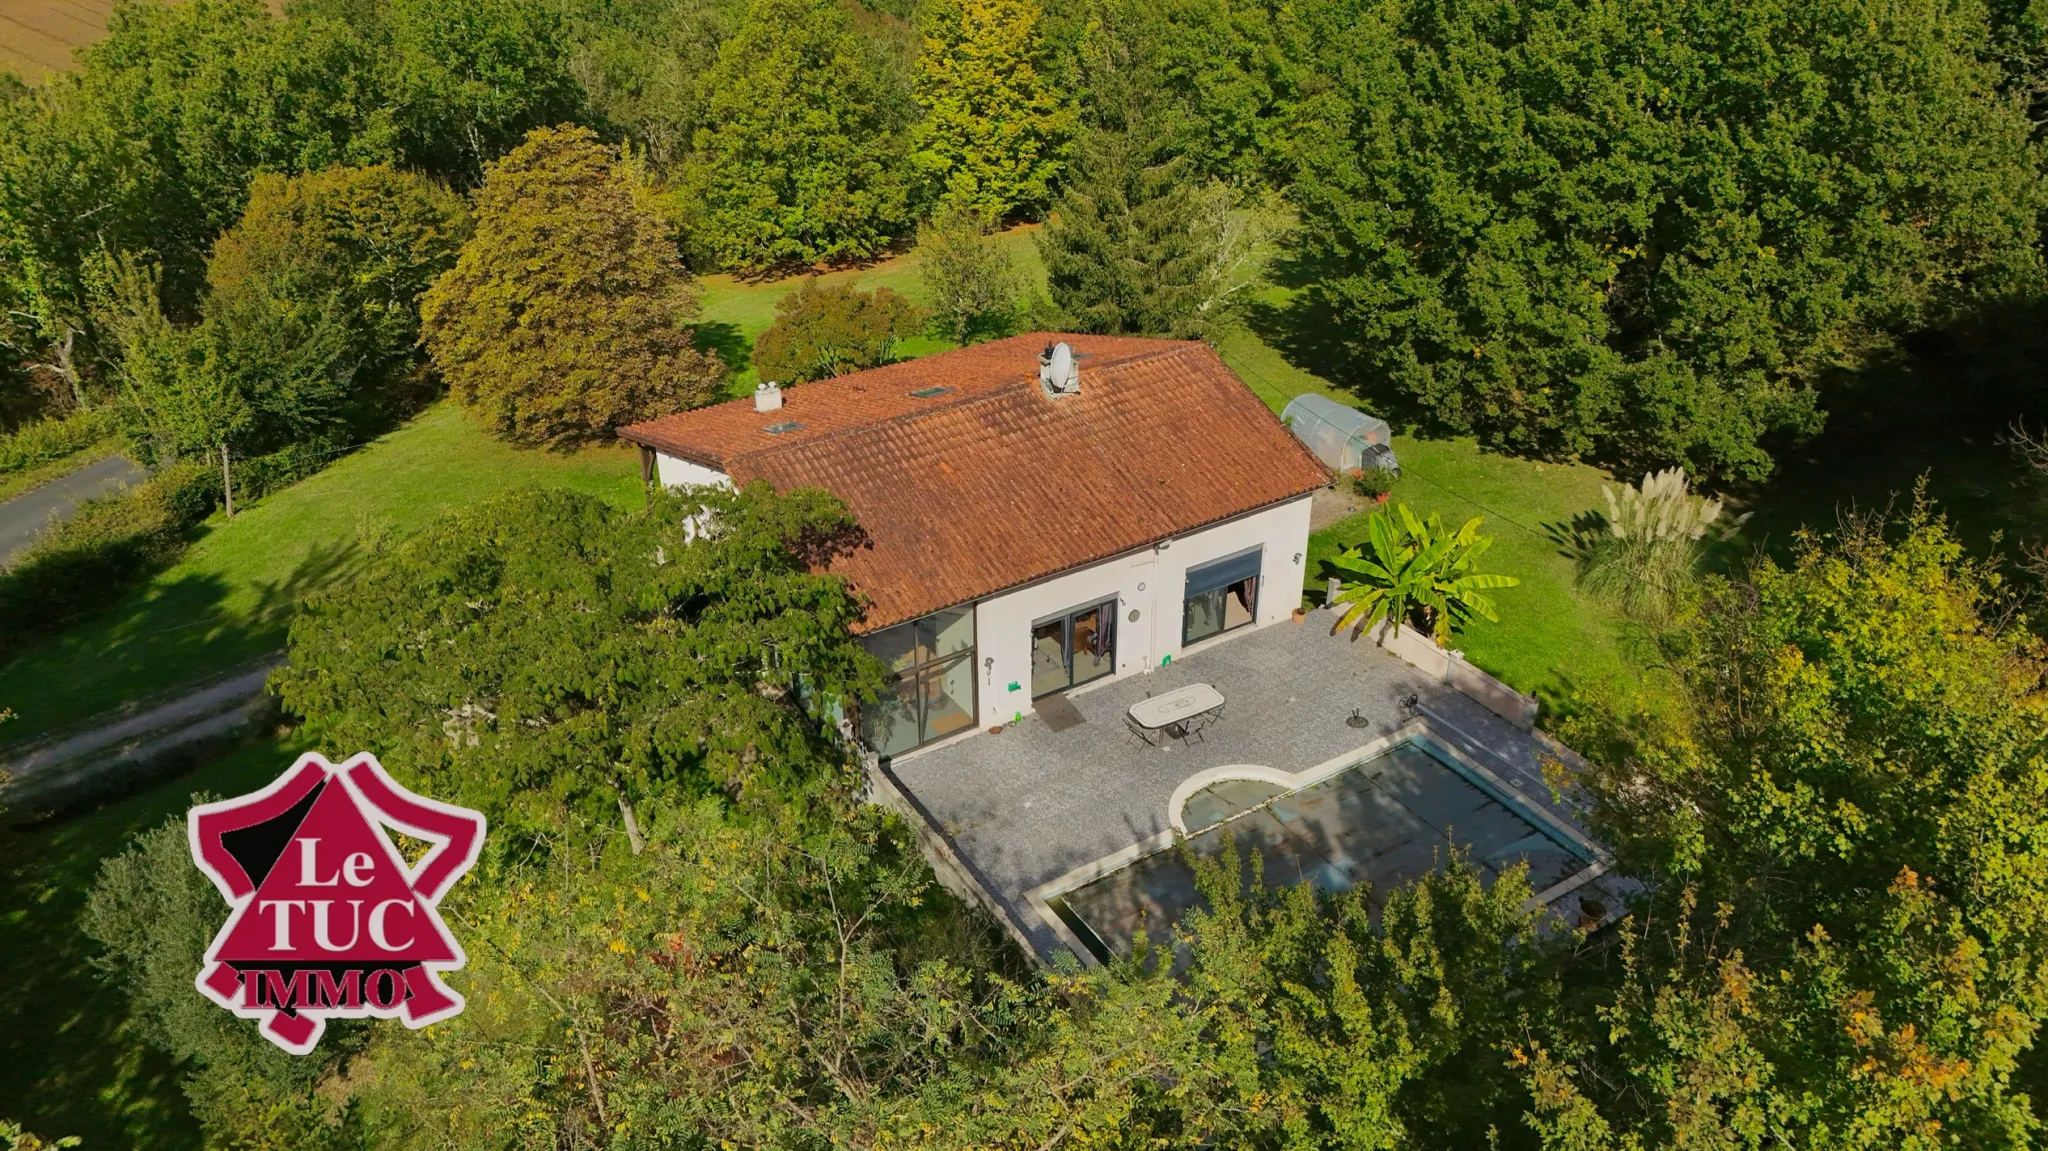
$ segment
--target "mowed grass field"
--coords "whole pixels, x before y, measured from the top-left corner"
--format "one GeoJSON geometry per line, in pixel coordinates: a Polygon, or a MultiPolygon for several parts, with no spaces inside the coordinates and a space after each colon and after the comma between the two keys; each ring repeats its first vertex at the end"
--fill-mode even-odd
{"type": "Polygon", "coordinates": [[[52,72],[70,68],[73,51],[102,37],[114,5],[112,0],[0,0],[0,71],[11,72],[29,83],[37,83],[52,72]]]}

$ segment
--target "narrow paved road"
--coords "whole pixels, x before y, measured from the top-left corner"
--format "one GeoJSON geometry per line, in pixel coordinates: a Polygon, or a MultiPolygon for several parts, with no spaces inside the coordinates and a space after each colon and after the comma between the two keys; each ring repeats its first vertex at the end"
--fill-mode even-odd
{"type": "Polygon", "coordinates": [[[266,677],[276,664],[272,662],[210,685],[150,709],[38,747],[10,761],[0,761],[0,773],[19,779],[89,758],[132,757],[138,752],[157,751],[156,744],[175,745],[179,736],[210,735],[231,725],[229,715],[248,716],[251,702],[260,702],[266,677]]]}
{"type": "Polygon", "coordinates": [[[145,476],[145,471],[132,461],[116,455],[31,490],[0,505],[0,566],[4,566],[16,552],[27,546],[53,517],[68,518],[83,501],[127,487],[145,476]]]}

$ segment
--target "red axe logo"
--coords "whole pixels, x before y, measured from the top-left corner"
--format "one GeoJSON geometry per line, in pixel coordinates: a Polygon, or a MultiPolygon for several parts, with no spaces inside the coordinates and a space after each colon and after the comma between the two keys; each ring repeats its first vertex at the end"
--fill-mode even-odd
{"type": "Polygon", "coordinates": [[[188,815],[192,856],[233,908],[207,953],[195,985],[212,1001],[244,1018],[262,1020],[261,1033],[292,1054],[307,1054],[317,1044],[328,1018],[397,1017],[413,1029],[459,1014],[465,1001],[440,982],[440,973],[462,968],[467,957],[436,912],[440,897],[478,858],[487,825],[482,813],[417,796],[394,783],[373,756],[363,753],[339,767],[310,752],[273,784],[248,796],[197,806],[188,815]],[[433,845],[409,868],[382,827],[433,845]]]}

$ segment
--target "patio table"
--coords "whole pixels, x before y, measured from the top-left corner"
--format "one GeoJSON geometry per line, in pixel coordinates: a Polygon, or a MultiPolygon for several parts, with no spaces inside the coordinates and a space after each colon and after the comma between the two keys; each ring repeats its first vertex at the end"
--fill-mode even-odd
{"type": "Polygon", "coordinates": [[[1223,695],[1208,683],[1195,683],[1160,696],[1140,700],[1128,709],[1129,718],[1135,728],[1146,734],[1163,731],[1172,736],[1182,738],[1199,730],[1199,725],[1191,727],[1189,722],[1222,710],[1225,702],[1223,695]]]}

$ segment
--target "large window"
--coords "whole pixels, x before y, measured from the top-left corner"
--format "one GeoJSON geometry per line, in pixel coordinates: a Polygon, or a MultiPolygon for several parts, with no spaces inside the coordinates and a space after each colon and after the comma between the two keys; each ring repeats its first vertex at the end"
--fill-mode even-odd
{"type": "Polygon", "coordinates": [[[969,607],[939,612],[865,636],[861,642],[892,673],[878,701],[863,708],[863,734],[870,747],[883,756],[895,755],[972,726],[976,712],[974,666],[975,638],[973,609],[969,607]]]}
{"type": "Polygon", "coordinates": [[[1257,548],[1187,570],[1182,643],[1191,644],[1256,621],[1259,578],[1262,561],[1262,549],[1257,548]]]}

